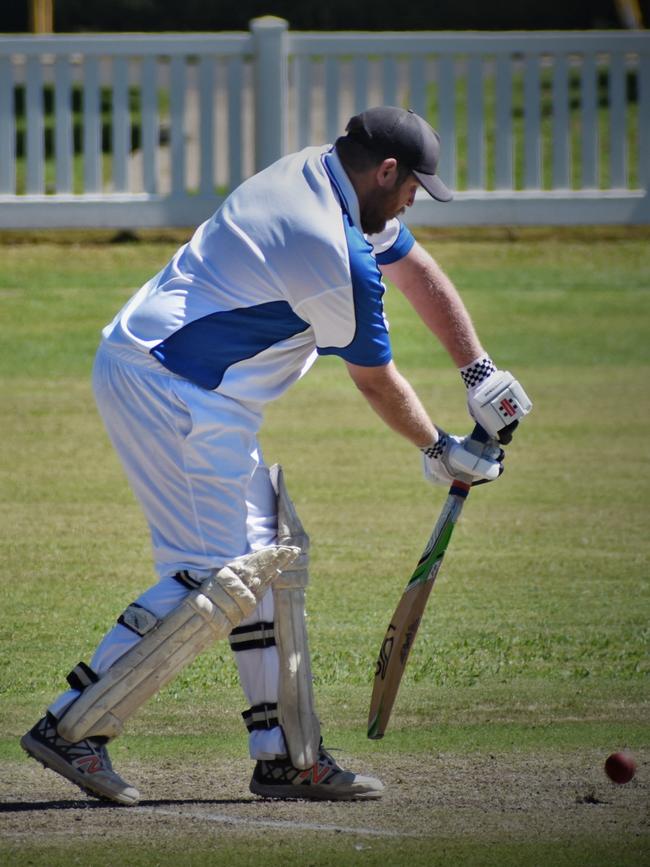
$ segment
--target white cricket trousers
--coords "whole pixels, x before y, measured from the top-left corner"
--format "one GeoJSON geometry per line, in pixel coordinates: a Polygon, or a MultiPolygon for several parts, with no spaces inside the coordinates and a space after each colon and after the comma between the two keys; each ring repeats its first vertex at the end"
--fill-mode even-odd
{"type": "MultiPolygon", "coordinates": [[[[262,415],[256,408],[204,389],[168,372],[149,356],[101,344],[93,368],[93,389],[101,416],[150,527],[155,567],[160,580],[135,601],[159,618],[166,616],[190,591],[172,577],[178,572],[187,569],[193,577],[205,577],[234,558],[277,541],[277,511],[275,494],[256,439],[262,415]]],[[[243,690],[250,705],[277,702],[278,678],[277,650],[273,646],[235,654],[243,690]]],[[[118,623],[103,639],[89,664],[98,675],[104,672],[141,638],[118,623]]],[[[249,745],[252,759],[270,758],[287,753],[281,730],[277,728],[250,732],[249,745]]],[[[273,620],[273,598],[270,590],[252,615],[242,621],[242,625],[273,620]]],[[[48,709],[58,717],[79,693],[68,689],[48,709]]]]}

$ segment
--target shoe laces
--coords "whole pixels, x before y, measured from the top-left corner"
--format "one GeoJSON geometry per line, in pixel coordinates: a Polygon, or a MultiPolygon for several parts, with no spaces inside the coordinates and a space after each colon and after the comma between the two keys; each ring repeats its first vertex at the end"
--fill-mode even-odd
{"type": "Polygon", "coordinates": [[[109,756],[105,745],[101,743],[101,745],[94,743],[91,739],[87,742],[91,744],[99,755],[102,762],[106,767],[109,771],[113,771],[112,763],[109,756]]]}
{"type": "Polygon", "coordinates": [[[341,770],[343,770],[331,753],[333,751],[340,752],[342,748],[337,748],[335,747],[326,749],[321,743],[317,761],[319,763],[326,764],[331,767],[341,770]]]}
{"type": "Polygon", "coordinates": [[[70,761],[91,753],[97,756],[105,768],[112,771],[112,765],[104,741],[90,738],[77,742],[70,742],[58,734],[56,727],[56,722],[46,716],[39,726],[42,737],[52,745],[56,750],[70,761]]]}

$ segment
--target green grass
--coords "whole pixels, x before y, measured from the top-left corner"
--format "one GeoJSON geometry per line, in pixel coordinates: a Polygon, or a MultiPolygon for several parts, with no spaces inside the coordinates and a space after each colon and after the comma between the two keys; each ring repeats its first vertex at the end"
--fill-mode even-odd
{"type": "MultiPolygon", "coordinates": [[[[455,840],[442,840],[431,846],[423,846],[422,841],[401,840],[399,854],[395,853],[394,844],[374,840],[367,842],[334,839],[319,847],[313,846],[313,834],[298,835],[297,844],[303,854],[296,863],[307,864],[311,867],[385,867],[386,863],[422,867],[446,867],[459,863],[466,867],[519,867],[523,864],[544,864],[556,867],[572,867],[577,864],[589,865],[610,864],[619,867],[637,867],[644,862],[645,850],[642,841],[635,841],[623,852],[616,841],[602,845],[589,838],[577,839],[568,844],[553,840],[541,847],[536,843],[525,841],[513,848],[512,841],[495,841],[489,844],[466,843],[455,840]]],[[[244,867],[257,867],[260,862],[260,841],[245,837],[235,842],[206,842],[198,836],[195,849],[188,853],[185,842],[173,845],[164,851],[158,851],[152,862],[152,851],[145,846],[136,849],[124,847],[120,855],[114,843],[93,842],[84,846],[83,861],[71,861],[74,856],[69,845],[60,843],[46,847],[27,843],[9,854],[11,865],[47,863],[48,867],[67,867],[72,863],[91,864],[95,867],[114,867],[122,856],[127,858],[129,867],[154,864],[164,867],[175,865],[231,865],[235,863],[244,867]]],[[[273,864],[286,863],[286,842],[264,838],[265,862],[273,864]]]]}
{"type": "MultiPolygon", "coordinates": [[[[363,841],[334,840],[318,847],[313,846],[313,835],[306,832],[295,841],[302,854],[296,862],[314,867],[385,867],[386,863],[422,867],[446,867],[459,863],[466,867],[519,867],[523,864],[543,864],[565,867],[576,865],[610,864],[619,867],[637,867],[644,863],[645,850],[641,841],[636,841],[624,852],[616,841],[602,845],[589,838],[577,839],[569,844],[551,840],[541,848],[538,843],[526,842],[518,844],[515,850],[511,841],[495,841],[489,844],[466,843],[455,840],[442,840],[431,846],[424,846],[422,841],[403,840],[397,856],[393,844],[382,840],[363,841]]],[[[70,863],[91,864],[95,867],[114,867],[123,856],[131,867],[155,864],[159,867],[178,865],[240,865],[244,867],[257,867],[260,862],[260,841],[245,837],[235,841],[206,842],[197,836],[194,849],[188,853],[186,842],[179,842],[163,851],[158,851],[153,862],[151,850],[145,846],[138,848],[116,847],[114,843],[91,842],[83,847],[83,860],[73,861],[74,855],[70,846],[60,842],[48,847],[29,844],[8,852],[10,865],[45,863],[50,867],[69,867],[70,863]]],[[[277,864],[286,863],[286,842],[266,837],[263,842],[266,863],[277,864]]]]}
{"type": "MultiPolygon", "coordinates": [[[[268,413],[263,440],[267,460],[282,462],[305,525],[312,536],[313,576],[307,601],[317,697],[330,742],[375,760],[446,753],[540,755],[592,750],[601,755],[625,745],[644,755],[650,747],[650,600],[647,484],[650,470],[649,409],[650,236],[641,232],[514,232],[511,241],[474,231],[470,238],[431,231],[420,235],[457,283],[493,357],[520,377],[536,404],[510,449],[504,479],[471,493],[421,626],[386,738],[378,744],[365,739],[365,725],[374,661],[383,632],[444,499],[444,491],[425,486],[414,449],[382,426],[352,386],[340,362],[326,358],[268,413]]],[[[41,242],[2,246],[0,392],[4,417],[0,491],[3,603],[0,619],[0,761],[20,761],[16,738],[62,687],[65,673],[81,658],[86,659],[122,607],[153,581],[146,527],[98,421],[88,379],[99,330],[137,287],[165,262],[182,237],[113,246],[90,237],[65,244],[41,242]]],[[[114,754],[174,760],[206,754],[241,756],[247,747],[239,715],[243,703],[229,649],[223,642],[201,657],[136,717],[114,754]]],[[[396,291],[388,291],[387,303],[396,360],[440,425],[460,433],[469,428],[461,383],[450,362],[396,291]]],[[[586,841],[577,835],[563,845],[548,842],[547,858],[521,837],[495,842],[486,855],[479,840],[448,838],[443,855],[425,855],[407,841],[403,850],[414,864],[626,864],[643,863],[644,839],[627,840],[616,861],[617,842],[586,841]]],[[[341,840],[333,848],[341,864],[377,864],[388,857],[387,842],[375,841],[366,853],[341,840]]],[[[36,843],[24,846],[11,863],[66,863],[66,846],[52,846],[46,859],[36,843]]],[[[90,864],[110,864],[110,851],[97,841],[90,864]]],[[[241,839],[237,864],[249,863],[249,842],[241,839]]],[[[205,863],[199,843],[187,863],[205,863]]],[[[161,852],[157,863],[171,863],[171,853],[161,852]]]]}
{"type": "MultiPolygon", "coordinates": [[[[470,685],[484,678],[558,679],[564,683],[615,675],[646,683],[649,608],[644,474],[648,469],[646,375],[650,304],[648,244],[641,240],[594,244],[568,240],[540,244],[523,240],[512,244],[443,242],[435,252],[460,286],[485,342],[499,363],[514,369],[534,397],[536,409],[512,447],[504,481],[474,493],[447,557],[428,618],[409,665],[409,680],[453,687],[470,685]]],[[[95,598],[91,623],[80,623],[70,635],[76,615],[63,603],[49,629],[61,635],[60,658],[69,658],[70,647],[92,646],[119,599],[150,581],[145,528],[102,431],[90,395],[88,376],[100,326],[172,250],[172,245],[58,246],[4,248],[7,260],[2,290],[2,319],[9,335],[0,348],[3,406],[12,423],[5,435],[3,479],[6,544],[21,571],[45,578],[36,610],[25,605],[32,588],[23,582],[9,588],[9,640],[19,639],[26,623],[48,624],[62,569],[68,594],[118,581],[115,593],[95,598]],[[129,537],[114,560],[116,539],[125,531],[129,537]]],[[[335,359],[326,359],[281,402],[270,408],[263,440],[269,459],[283,461],[314,542],[314,585],[309,594],[316,612],[314,654],[320,682],[369,684],[368,654],[429,533],[443,494],[420,483],[416,454],[375,420],[335,359]],[[348,602],[342,610],[336,603],[342,594],[348,602]]],[[[453,367],[395,291],[386,300],[397,362],[417,387],[435,419],[453,430],[466,428],[463,396],[453,367]]],[[[2,690],[21,693],[27,669],[31,688],[45,689],[55,680],[51,648],[43,647],[43,665],[12,661],[2,690]]],[[[213,662],[196,665],[181,681],[189,691],[209,683],[213,662]]],[[[227,664],[226,683],[235,682],[234,669],[227,664]]]]}

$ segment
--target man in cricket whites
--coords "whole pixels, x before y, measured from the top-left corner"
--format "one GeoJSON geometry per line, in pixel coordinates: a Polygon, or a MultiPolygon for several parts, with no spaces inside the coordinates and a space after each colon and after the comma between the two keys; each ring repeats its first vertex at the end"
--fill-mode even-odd
{"type": "Polygon", "coordinates": [[[157,275],[144,285],[104,329],[93,372],[94,393],[107,430],[149,524],[158,582],[125,608],[88,663],[79,663],[68,675],[69,686],[20,742],[28,753],[93,796],[131,806],[141,795],[112,769],[105,744],[121,732],[130,715],[214,640],[229,637],[249,708],[243,713],[254,767],[250,789],[261,797],[351,800],[381,797],[383,783],[340,767],[323,747],[314,704],[303,606],[308,574],[308,539],[288,493],[281,467],[265,465],[257,440],[265,405],[281,396],[322,355],[339,355],[357,387],[384,422],[419,449],[426,480],[446,485],[459,476],[479,482],[499,477],[503,453],[496,445],[479,457],[465,447],[469,438],[449,435],[435,425],[393,362],[382,302],[384,275],[404,294],[459,369],[471,415],[495,440],[507,422],[494,410],[498,399],[525,406],[526,394],[512,375],[497,368],[483,348],[455,287],[399,220],[420,186],[441,203],[453,198],[436,173],[441,142],[433,129],[414,112],[384,105],[353,117],[334,146],[311,147],[283,158],[241,184],[157,275]]]}

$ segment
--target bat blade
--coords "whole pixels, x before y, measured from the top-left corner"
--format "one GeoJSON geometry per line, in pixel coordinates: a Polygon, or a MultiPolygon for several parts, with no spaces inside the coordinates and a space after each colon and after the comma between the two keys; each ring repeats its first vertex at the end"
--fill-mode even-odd
{"type": "Polygon", "coordinates": [[[385,732],[409,655],[416,637],[425,607],[441,565],[455,525],[469,491],[469,484],[455,483],[450,489],[449,494],[426,547],[404,591],[391,620],[381,646],[377,661],[369,714],[367,736],[371,739],[381,739],[385,732]]]}

